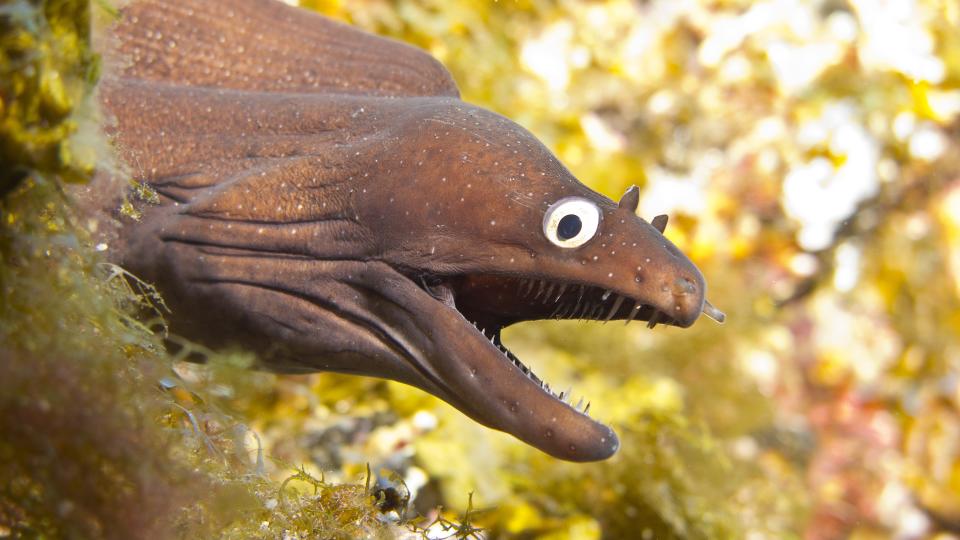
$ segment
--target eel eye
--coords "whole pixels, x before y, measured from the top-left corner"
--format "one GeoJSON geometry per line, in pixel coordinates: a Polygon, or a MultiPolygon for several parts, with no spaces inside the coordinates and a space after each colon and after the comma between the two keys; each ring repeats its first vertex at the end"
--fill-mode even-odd
{"type": "Polygon", "coordinates": [[[544,217],[543,224],[544,233],[553,244],[565,248],[575,248],[584,244],[594,236],[598,228],[601,214],[597,205],[586,199],[575,197],[567,197],[556,202],[549,207],[544,217]]]}

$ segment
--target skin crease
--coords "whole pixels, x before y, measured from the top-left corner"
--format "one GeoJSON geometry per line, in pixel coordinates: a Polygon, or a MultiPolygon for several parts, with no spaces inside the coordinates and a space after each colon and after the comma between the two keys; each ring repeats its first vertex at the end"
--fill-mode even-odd
{"type": "Polygon", "coordinates": [[[171,331],[211,347],[242,345],[258,353],[263,368],[284,372],[338,371],[395,379],[437,395],[480,423],[504,431],[555,457],[590,462],[612,456],[619,444],[614,431],[556,397],[499,345],[499,329],[515,322],[545,318],[636,319],[689,327],[704,309],[705,282],[697,268],[662,235],[665,219],[653,225],[635,216],[638,194],[633,187],[618,204],[585,187],[531,134],[508,119],[461,101],[451,77],[439,63],[420,51],[269,0],[141,0],[127,5],[112,31],[101,90],[102,106],[111,119],[107,129],[128,174],[154,188],[162,203],[141,206],[142,219],[119,228],[110,249],[118,263],[157,285],[172,309],[171,331]],[[584,245],[569,249],[552,244],[543,232],[544,214],[551,205],[569,196],[591,200],[601,212],[598,230],[584,245]]]}

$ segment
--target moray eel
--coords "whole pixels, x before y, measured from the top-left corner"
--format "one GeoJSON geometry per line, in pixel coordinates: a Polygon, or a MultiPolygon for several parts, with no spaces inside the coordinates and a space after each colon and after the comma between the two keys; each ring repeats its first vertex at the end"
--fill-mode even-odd
{"type": "Polygon", "coordinates": [[[602,460],[614,454],[620,443],[611,428],[589,417],[587,406],[556,393],[502,344],[500,331],[510,324],[537,319],[634,320],[688,327],[704,312],[722,318],[705,300],[705,280],[698,270],[663,234],[665,216],[648,222],[636,216],[639,192],[633,187],[616,203],[582,185],[532,134],[508,119],[463,101],[450,74],[433,58],[419,50],[271,0],[135,0],[125,6],[110,33],[100,100],[110,120],[107,128],[127,175],[152,187],[161,203],[141,206],[142,219],[122,226],[110,250],[119,264],[157,285],[171,308],[171,331],[211,347],[242,346],[257,353],[263,368],[288,373],[332,371],[387,378],[416,386],[446,401],[480,423],[505,432],[557,458],[574,461],[602,460]]]}

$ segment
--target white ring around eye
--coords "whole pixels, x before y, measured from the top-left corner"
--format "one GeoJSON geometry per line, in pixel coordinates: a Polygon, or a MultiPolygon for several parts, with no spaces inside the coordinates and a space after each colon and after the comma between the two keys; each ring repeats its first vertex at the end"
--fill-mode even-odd
{"type": "Polygon", "coordinates": [[[601,217],[601,212],[597,205],[591,201],[580,197],[568,197],[559,200],[549,207],[545,214],[543,221],[543,230],[550,242],[560,247],[567,248],[575,248],[581,246],[594,237],[597,231],[601,217]]]}

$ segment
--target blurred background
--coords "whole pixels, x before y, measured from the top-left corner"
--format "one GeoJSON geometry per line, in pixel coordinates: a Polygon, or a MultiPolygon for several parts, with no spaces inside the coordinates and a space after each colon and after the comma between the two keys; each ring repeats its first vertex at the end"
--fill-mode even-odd
{"type": "MultiPolygon", "coordinates": [[[[647,0],[302,0],[301,5],[374,32],[417,44],[449,66],[466,100],[506,115],[531,130],[586,184],[615,200],[633,183],[641,187],[640,215],[670,214],[666,235],[696,262],[707,278],[710,301],[728,314],[723,326],[704,318],[690,329],[576,322],[526,323],[505,331],[504,341],[536,372],[593,399],[591,414],[613,425],[622,438],[619,454],[602,464],[568,464],[548,457],[507,436],[481,427],[438,400],[401,384],[328,374],[289,378],[249,371],[244,353],[223,354],[201,367],[169,357],[130,311],[163,309],[146,285],[99,261],[68,211],[59,209],[58,179],[81,181],[93,166],[62,144],[53,161],[38,158],[0,207],[1,347],[21,359],[0,363],[0,537],[45,530],[49,536],[109,537],[125,530],[143,533],[154,514],[182,537],[353,537],[362,536],[560,538],[960,539],[960,3],[955,0],[745,1],[647,0]]],[[[69,90],[95,79],[95,60],[82,46],[88,36],[75,15],[55,17],[64,4],[85,10],[86,2],[14,2],[0,7],[3,50],[1,86],[3,161],[34,155],[21,149],[12,122],[35,86],[44,128],[77,121],[62,133],[80,133],[95,118],[69,90]]]]}

